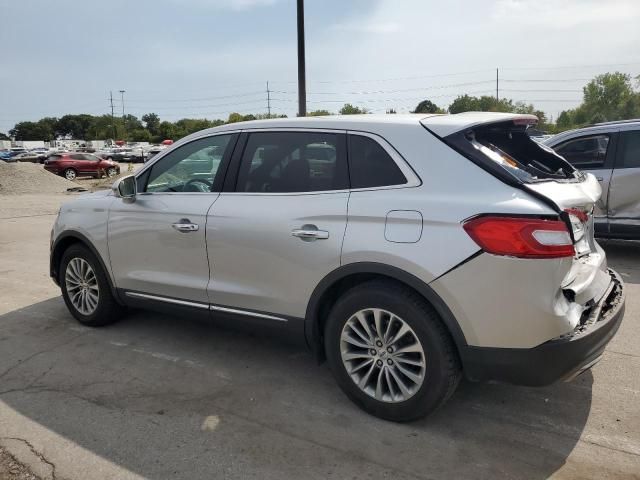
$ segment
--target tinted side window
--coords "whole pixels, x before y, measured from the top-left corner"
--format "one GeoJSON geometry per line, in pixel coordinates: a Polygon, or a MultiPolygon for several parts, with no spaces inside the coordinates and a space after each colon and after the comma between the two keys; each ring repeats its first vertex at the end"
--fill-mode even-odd
{"type": "Polygon", "coordinates": [[[84,155],[82,154],[72,154],[68,156],[71,158],[69,159],[76,160],[84,160],[84,155]]]}
{"type": "Polygon", "coordinates": [[[599,169],[604,167],[606,157],[610,138],[608,134],[601,134],[582,137],[570,140],[555,147],[554,150],[563,157],[576,168],[589,170],[590,169],[599,169]]]}
{"type": "Polygon", "coordinates": [[[152,166],[149,174],[145,191],[150,192],[211,192],[223,157],[226,151],[233,143],[229,141],[233,135],[218,135],[195,140],[179,147],[162,158],[152,166]]]}
{"type": "Polygon", "coordinates": [[[257,132],[250,134],[242,158],[236,189],[241,192],[266,192],[275,193],[323,191],[343,189],[348,187],[345,157],[341,144],[344,140],[342,135],[333,133],[289,132],[257,132]]]}
{"type": "Polygon", "coordinates": [[[640,168],[640,131],[625,131],[620,133],[619,139],[620,145],[619,149],[621,162],[621,168],[640,168]]]}
{"type": "Polygon", "coordinates": [[[360,135],[349,135],[349,170],[350,174],[351,188],[363,188],[387,186],[400,185],[407,183],[407,180],[395,162],[380,144],[372,138],[360,135]]]}

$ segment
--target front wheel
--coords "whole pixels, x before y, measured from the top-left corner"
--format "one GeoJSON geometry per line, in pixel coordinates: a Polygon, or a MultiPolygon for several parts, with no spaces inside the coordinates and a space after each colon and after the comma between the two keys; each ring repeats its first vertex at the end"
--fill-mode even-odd
{"type": "Polygon", "coordinates": [[[117,175],[117,171],[116,168],[112,167],[111,167],[107,169],[106,173],[109,178],[113,177],[117,175]]]}
{"type": "Polygon", "coordinates": [[[349,398],[366,411],[381,418],[394,421],[410,421],[427,415],[446,402],[453,393],[461,378],[461,369],[456,350],[451,338],[433,308],[418,294],[393,282],[376,280],[354,287],[336,302],[329,316],[325,330],[325,349],[329,365],[339,385],[349,398]]]}
{"type": "Polygon", "coordinates": [[[77,244],[69,247],[64,253],[61,260],[59,272],[59,281],[65,303],[73,316],[81,323],[88,326],[103,326],[118,320],[124,312],[124,308],[117,303],[112,293],[105,273],[96,257],[89,249],[82,245],[77,244]]]}

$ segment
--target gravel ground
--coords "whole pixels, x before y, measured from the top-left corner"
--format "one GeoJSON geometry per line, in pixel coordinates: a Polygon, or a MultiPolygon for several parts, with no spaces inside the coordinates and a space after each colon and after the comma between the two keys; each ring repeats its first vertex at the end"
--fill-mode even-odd
{"type": "Polygon", "coordinates": [[[0,194],[8,195],[40,193],[39,194],[61,193],[65,192],[69,188],[77,188],[78,184],[44,170],[42,166],[38,164],[17,162],[13,163],[0,162],[0,194]]]}
{"type": "Polygon", "coordinates": [[[0,480],[39,480],[40,478],[30,471],[27,467],[16,460],[12,455],[7,452],[4,448],[0,447],[0,480]]]}

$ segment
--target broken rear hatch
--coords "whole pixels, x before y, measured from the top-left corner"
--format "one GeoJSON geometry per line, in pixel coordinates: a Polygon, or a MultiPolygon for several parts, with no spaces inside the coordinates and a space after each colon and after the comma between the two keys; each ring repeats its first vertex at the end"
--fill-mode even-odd
{"type": "Polygon", "coordinates": [[[593,209],[601,194],[601,187],[594,176],[577,170],[551,149],[530,139],[525,130],[539,121],[536,116],[485,112],[469,112],[462,114],[427,117],[421,120],[422,125],[433,134],[459,153],[504,182],[527,192],[552,208],[565,223],[572,237],[575,253],[572,264],[561,285],[569,301],[577,303],[585,310],[590,306],[598,303],[608,290],[612,280],[608,272],[605,253],[594,240],[593,209]]]}

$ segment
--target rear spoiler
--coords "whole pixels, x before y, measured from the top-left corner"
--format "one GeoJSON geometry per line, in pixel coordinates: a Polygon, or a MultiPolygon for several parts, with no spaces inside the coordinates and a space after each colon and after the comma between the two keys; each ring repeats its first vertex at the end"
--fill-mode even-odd
{"type": "Polygon", "coordinates": [[[455,133],[480,126],[511,121],[515,125],[523,126],[536,125],[539,119],[536,116],[528,114],[501,113],[495,112],[464,112],[464,113],[449,115],[436,115],[423,118],[420,123],[432,133],[438,137],[443,138],[455,133]]]}

